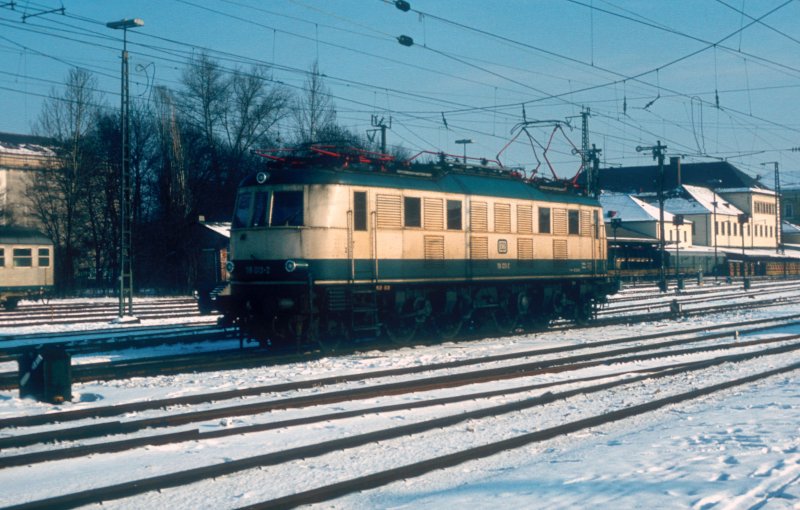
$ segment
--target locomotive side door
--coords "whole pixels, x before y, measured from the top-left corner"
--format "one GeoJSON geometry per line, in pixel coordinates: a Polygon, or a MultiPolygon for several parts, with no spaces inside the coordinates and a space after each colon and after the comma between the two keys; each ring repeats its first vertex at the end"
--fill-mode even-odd
{"type": "Polygon", "coordinates": [[[352,205],[348,213],[348,250],[350,269],[350,281],[361,281],[366,280],[373,281],[377,280],[376,238],[375,213],[370,214],[368,195],[367,191],[353,190],[352,195],[352,205]]]}

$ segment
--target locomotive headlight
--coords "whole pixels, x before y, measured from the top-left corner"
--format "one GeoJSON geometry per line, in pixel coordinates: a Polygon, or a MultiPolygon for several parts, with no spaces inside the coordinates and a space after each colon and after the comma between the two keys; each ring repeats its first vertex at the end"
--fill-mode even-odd
{"type": "Polygon", "coordinates": [[[259,184],[263,184],[269,179],[270,175],[269,173],[265,172],[260,172],[256,174],[256,179],[258,183],[259,184]]]}
{"type": "Polygon", "coordinates": [[[233,261],[227,261],[225,266],[226,270],[229,274],[233,273],[234,269],[235,269],[235,265],[233,261]]]}
{"type": "Polygon", "coordinates": [[[286,261],[284,266],[287,273],[291,273],[297,270],[304,270],[308,268],[308,263],[304,261],[298,261],[290,259],[286,261]]]}

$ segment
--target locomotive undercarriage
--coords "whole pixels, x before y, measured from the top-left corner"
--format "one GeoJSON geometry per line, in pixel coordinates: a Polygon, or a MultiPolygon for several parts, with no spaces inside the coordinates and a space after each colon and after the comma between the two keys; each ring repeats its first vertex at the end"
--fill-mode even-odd
{"type": "Polygon", "coordinates": [[[429,339],[438,341],[496,334],[510,334],[543,329],[553,320],[559,318],[585,323],[593,317],[595,304],[601,301],[608,292],[605,281],[573,280],[556,282],[504,283],[417,285],[358,285],[314,286],[309,293],[309,286],[271,287],[239,296],[235,300],[239,325],[243,335],[267,346],[308,348],[318,346],[326,350],[334,350],[343,344],[383,338],[398,345],[429,339]]]}

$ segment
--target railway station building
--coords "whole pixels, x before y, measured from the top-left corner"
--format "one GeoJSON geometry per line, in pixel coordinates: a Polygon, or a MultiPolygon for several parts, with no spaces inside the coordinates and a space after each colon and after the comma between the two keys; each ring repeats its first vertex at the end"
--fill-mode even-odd
{"type": "Polygon", "coordinates": [[[0,133],[0,225],[12,225],[28,228],[40,228],[38,221],[31,211],[28,196],[28,189],[33,180],[35,173],[52,168],[56,155],[52,148],[52,140],[43,137],[5,133],[0,133]]]}
{"type": "MultiPolygon", "coordinates": [[[[672,158],[669,165],[664,166],[663,189],[666,210],[673,214],[682,215],[692,222],[692,244],[696,246],[755,249],[775,249],[780,241],[780,230],[778,226],[778,201],[775,192],[727,162],[696,163],[682,164],[679,158],[672,158]]],[[[599,178],[601,190],[629,194],[657,206],[660,179],[658,165],[601,169],[599,178]]]]}

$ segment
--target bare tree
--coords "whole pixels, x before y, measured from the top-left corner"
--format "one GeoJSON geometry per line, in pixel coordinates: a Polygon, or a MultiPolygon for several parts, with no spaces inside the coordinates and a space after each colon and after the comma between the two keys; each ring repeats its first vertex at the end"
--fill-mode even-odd
{"type": "Polygon", "coordinates": [[[309,143],[319,141],[319,135],[329,130],[336,124],[336,115],[335,106],[322,76],[319,71],[318,61],[315,61],[312,65],[305,83],[303,92],[296,99],[292,113],[295,121],[298,139],[299,143],[309,143]]]}
{"type": "Polygon", "coordinates": [[[224,116],[228,101],[229,81],[220,65],[204,52],[192,58],[183,73],[182,82],[184,89],[181,95],[183,113],[188,116],[190,122],[199,127],[205,138],[208,145],[213,147],[216,140],[215,134],[224,116]]]}
{"type": "Polygon", "coordinates": [[[84,221],[82,206],[82,200],[92,177],[87,166],[87,135],[97,114],[100,98],[96,90],[96,79],[86,70],[74,68],[68,72],[63,92],[54,89],[45,101],[34,130],[37,134],[47,136],[55,140],[58,145],[56,167],[36,173],[29,194],[34,212],[55,244],[56,254],[57,284],[63,289],[71,289],[74,283],[76,250],[84,221]]]}
{"type": "Polygon", "coordinates": [[[269,77],[263,68],[253,67],[248,73],[238,70],[231,76],[229,86],[229,105],[223,120],[229,152],[236,161],[240,161],[253,145],[278,136],[268,136],[278,123],[287,116],[290,96],[285,87],[277,85],[268,87],[269,77]]]}

